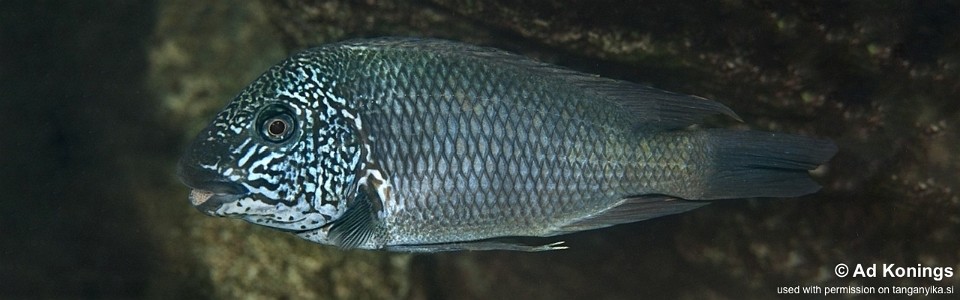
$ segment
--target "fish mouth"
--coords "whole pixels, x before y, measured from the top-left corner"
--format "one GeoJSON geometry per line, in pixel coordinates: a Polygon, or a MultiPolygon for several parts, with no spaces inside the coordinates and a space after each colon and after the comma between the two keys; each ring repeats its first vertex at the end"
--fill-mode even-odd
{"type": "Polygon", "coordinates": [[[209,215],[214,215],[215,211],[224,204],[236,201],[243,196],[248,193],[248,190],[240,184],[230,182],[214,181],[199,183],[187,184],[191,189],[189,196],[190,203],[197,209],[202,212],[209,215]]]}
{"type": "Polygon", "coordinates": [[[224,204],[233,202],[248,194],[249,190],[244,186],[234,182],[228,181],[213,170],[199,167],[187,159],[181,159],[177,166],[177,174],[181,182],[192,189],[189,195],[190,203],[200,211],[208,215],[214,216],[216,211],[224,204]]]}

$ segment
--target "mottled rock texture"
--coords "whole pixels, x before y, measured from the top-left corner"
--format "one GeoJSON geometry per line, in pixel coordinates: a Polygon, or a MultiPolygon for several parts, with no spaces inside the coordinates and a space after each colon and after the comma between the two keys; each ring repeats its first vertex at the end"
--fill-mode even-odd
{"type": "Polygon", "coordinates": [[[0,298],[212,298],[501,299],[772,298],[778,286],[960,286],[960,273],[941,281],[925,278],[839,278],[832,273],[836,263],[942,266],[960,270],[960,161],[960,100],[960,6],[947,1],[614,1],[400,0],[124,1],[94,0],[79,2],[0,1],[0,148],[0,298]],[[187,189],[176,181],[174,164],[184,146],[234,94],[266,68],[294,51],[334,40],[389,35],[429,36],[497,47],[578,70],[715,99],[733,108],[746,122],[716,119],[709,124],[797,133],[833,139],[842,149],[828,165],[814,173],[825,189],[799,199],[756,199],[724,201],[681,215],[561,237],[572,249],[547,253],[473,252],[416,255],[342,250],[307,243],[289,235],[234,220],[208,218],[188,206],[187,189]]]}
{"type": "Polygon", "coordinates": [[[639,295],[697,298],[769,297],[778,285],[946,285],[960,283],[956,278],[941,282],[923,278],[837,279],[832,270],[837,263],[876,263],[960,267],[958,178],[958,107],[960,48],[960,9],[954,4],[920,2],[866,1],[811,3],[782,3],[778,1],[467,1],[311,1],[281,0],[264,2],[288,49],[298,49],[338,39],[390,35],[410,35],[439,37],[498,47],[575,69],[712,98],[727,104],[745,118],[744,125],[721,121],[716,124],[821,136],[835,140],[842,150],[829,165],[815,172],[825,187],[820,193],[798,199],[726,201],[688,214],[565,237],[573,250],[536,255],[513,253],[458,253],[416,257],[414,261],[425,295],[484,299],[507,296],[545,298],[630,298],[639,295]]]}

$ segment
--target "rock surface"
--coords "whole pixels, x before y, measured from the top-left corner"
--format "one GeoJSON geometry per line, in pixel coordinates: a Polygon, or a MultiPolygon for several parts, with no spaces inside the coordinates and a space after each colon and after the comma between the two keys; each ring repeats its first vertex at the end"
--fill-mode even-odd
{"type": "Polygon", "coordinates": [[[916,265],[960,268],[960,159],[960,100],[960,6],[948,2],[862,1],[783,3],[776,1],[612,1],[400,0],[140,1],[95,0],[73,3],[0,1],[0,129],[0,196],[0,298],[208,298],[499,299],[772,298],[780,286],[960,286],[960,274],[938,281],[927,278],[840,278],[833,274],[837,263],[916,265]],[[746,121],[712,120],[711,125],[789,132],[833,139],[842,149],[828,165],[814,173],[824,190],[798,199],[757,199],[724,201],[685,214],[561,237],[572,249],[547,253],[471,252],[418,255],[342,250],[312,244],[282,233],[234,220],[208,218],[188,206],[187,189],[176,181],[174,166],[181,150],[224,104],[258,74],[293,51],[334,40],[387,35],[431,36],[497,47],[574,69],[715,99],[730,106],[746,121]]]}
{"type": "Polygon", "coordinates": [[[832,273],[836,263],[866,263],[958,267],[960,217],[955,212],[960,208],[958,170],[960,104],[954,99],[960,88],[960,56],[958,6],[951,4],[854,2],[789,4],[775,2],[627,1],[474,1],[438,0],[409,3],[404,1],[264,1],[289,50],[345,38],[391,35],[411,35],[447,38],[502,48],[575,69],[716,99],[729,105],[747,121],[736,126],[833,138],[842,149],[829,165],[815,172],[825,187],[820,193],[799,199],[726,201],[684,215],[565,237],[573,250],[535,255],[512,253],[458,253],[416,257],[414,263],[427,295],[483,299],[507,297],[534,298],[631,298],[638,295],[690,298],[770,297],[780,285],[939,285],[960,283],[955,277],[944,283],[925,278],[839,278],[832,273]]]}
{"type": "MultiPolygon", "coordinates": [[[[165,268],[170,272],[159,275],[176,276],[175,269],[193,276],[195,281],[205,283],[204,292],[213,298],[232,299],[240,298],[341,299],[387,299],[404,297],[410,292],[409,273],[410,255],[362,251],[344,251],[331,247],[321,247],[292,236],[236,220],[211,218],[196,211],[185,200],[184,187],[171,177],[162,199],[143,202],[158,206],[149,221],[173,267],[165,268]]],[[[150,52],[149,82],[162,107],[160,112],[169,127],[181,129],[182,146],[188,143],[235,94],[267,68],[285,57],[287,52],[259,2],[202,2],[177,0],[160,2],[158,20],[150,52]]],[[[161,277],[153,282],[160,286],[178,282],[161,277]]],[[[173,175],[174,161],[168,160],[164,174],[173,175]]],[[[177,289],[158,288],[154,291],[167,298],[165,291],[177,289]]]]}

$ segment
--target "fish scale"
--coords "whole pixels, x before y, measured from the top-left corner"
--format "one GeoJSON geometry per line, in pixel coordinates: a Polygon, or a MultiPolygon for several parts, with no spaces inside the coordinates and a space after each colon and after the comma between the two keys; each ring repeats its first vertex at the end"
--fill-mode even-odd
{"type": "Polygon", "coordinates": [[[257,224],[287,231],[314,242],[348,248],[383,249],[396,251],[501,250],[541,251],[566,248],[558,243],[533,246],[505,242],[499,238],[517,236],[547,237],[648,219],[701,207],[711,200],[756,197],[793,197],[815,192],[819,187],[806,172],[827,161],[837,150],[830,141],[784,134],[722,129],[689,129],[704,116],[722,114],[740,120],[730,109],[714,101],[571,71],[493,49],[434,39],[383,38],[333,43],[297,53],[265,72],[228,104],[188,148],[178,165],[178,174],[191,190],[190,203],[208,215],[239,218],[257,224]]]}
{"type": "MultiPolygon", "coordinates": [[[[603,205],[589,203],[595,195],[608,195],[610,202],[618,199],[609,195],[615,193],[627,195],[614,172],[592,172],[601,176],[586,193],[574,187],[590,186],[568,172],[571,159],[595,157],[579,166],[580,173],[598,170],[610,162],[617,163],[627,159],[624,145],[610,145],[608,153],[598,153],[576,146],[595,142],[586,140],[590,125],[562,126],[558,123],[572,120],[552,117],[581,115],[561,107],[540,104],[546,92],[537,86],[536,78],[527,81],[506,79],[533,95],[526,98],[531,104],[507,102],[499,99],[519,99],[501,85],[489,84],[483,78],[459,78],[463,73],[484,74],[489,71],[460,67],[461,73],[441,71],[448,69],[441,60],[434,58],[421,64],[404,62],[405,73],[401,71],[383,73],[400,78],[372,78],[366,82],[404,82],[393,98],[383,100],[388,108],[380,110],[370,107],[371,136],[380,141],[387,140],[392,142],[374,145],[374,152],[391,153],[390,157],[381,157],[383,166],[397,179],[394,183],[399,201],[409,202],[405,210],[396,212],[387,222],[393,236],[411,236],[393,241],[402,244],[437,243],[467,232],[475,232],[471,239],[488,238],[505,234],[498,228],[505,224],[520,224],[532,230],[528,232],[515,232],[511,235],[544,235],[543,230],[561,215],[583,213],[582,207],[603,205]],[[436,90],[438,82],[458,83],[446,89],[462,90],[473,103],[465,107],[459,97],[451,97],[449,92],[424,102],[417,91],[436,90]],[[430,170],[421,171],[414,162],[431,161],[437,156],[453,168],[429,175],[430,170]],[[489,169],[483,166],[488,148],[505,149],[498,166],[489,169]],[[499,143],[490,143],[482,128],[509,128],[505,136],[491,136],[499,143]],[[455,183],[436,193],[423,186],[436,187],[430,180],[455,183]],[[508,178],[489,176],[499,170],[516,170],[517,177],[508,178]],[[429,69],[441,70],[428,80],[416,81],[429,69]],[[449,137],[441,144],[422,136],[442,136],[445,132],[449,137]],[[424,124],[426,133],[411,130],[409,124],[424,124]],[[577,157],[568,157],[573,150],[582,153],[577,157]],[[386,128],[397,128],[402,130],[394,133],[386,128]],[[512,202],[496,200],[517,198],[512,202]],[[442,212],[435,216],[428,214],[433,211],[442,212]],[[487,187],[481,190],[480,182],[487,187]],[[501,206],[511,207],[505,211],[501,206]]],[[[594,129],[604,135],[616,135],[612,130],[594,129]]],[[[575,102],[568,98],[555,102],[575,102]]],[[[646,191],[634,190],[638,194],[646,191]]]]}

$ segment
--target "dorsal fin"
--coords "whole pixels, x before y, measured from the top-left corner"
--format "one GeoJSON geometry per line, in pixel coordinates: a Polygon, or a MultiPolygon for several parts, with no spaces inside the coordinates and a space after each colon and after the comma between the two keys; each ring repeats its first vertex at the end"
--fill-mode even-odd
{"type": "Polygon", "coordinates": [[[710,203],[705,201],[690,201],[663,195],[643,195],[622,199],[612,206],[604,210],[562,226],[548,235],[556,235],[606,227],[615,225],[640,221],[667,215],[675,214],[701,207],[710,203]]]}
{"type": "Polygon", "coordinates": [[[612,102],[628,112],[635,119],[630,120],[636,128],[658,131],[683,128],[698,123],[705,117],[713,115],[725,115],[739,121],[743,120],[726,106],[718,102],[700,97],[671,92],[628,82],[596,77],[589,77],[583,74],[576,74],[563,78],[571,83],[584,89],[598,94],[600,98],[612,102]]]}
{"type": "Polygon", "coordinates": [[[346,41],[345,45],[356,47],[374,46],[395,49],[407,49],[432,53],[449,55],[460,58],[471,57],[481,60],[486,63],[520,69],[535,76],[559,81],[564,84],[578,87],[586,91],[595,93],[598,97],[629,112],[630,119],[625,121],[630,122],[637,128],[657,131],[683,128],[699,122],[702,118],[712,115],[725,115],[737,120],[742,121],[732,110],[718,102],[700,97],[669,92],[647,86],[624,81],[610,79],[584,73],[533,60],[529,58],[493,48],[475,46],[463,43],[434,39],[390,37],[386,38],[346,41]]]}

